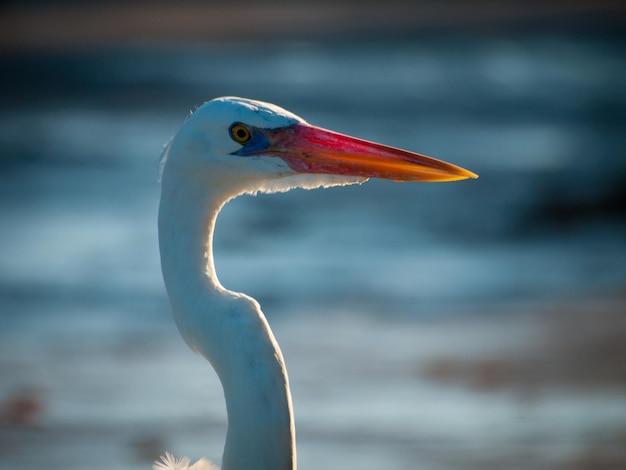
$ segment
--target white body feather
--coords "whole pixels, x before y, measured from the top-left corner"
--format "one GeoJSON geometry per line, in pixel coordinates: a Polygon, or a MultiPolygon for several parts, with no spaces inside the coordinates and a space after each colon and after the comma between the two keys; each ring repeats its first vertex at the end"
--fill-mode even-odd
{"type": "MultiPolygon", "coordinates": [[[[366,178],[296,173],[278,158],[260,157],[237,158],[232,155],[241,146],[228,137],[228,124],[238,121],[264,128],[282,127],[303,121],[296,116],[273,105],[236,98],[222,98],[203,105],[185,123],[167,146],[163,156],[162,191],[159,212],[159,238],[163,276],[177,326],[188,345],[211,362],[223,385],[228,414],[228,429],[222,464],[223,470],[291,470],[296,467],[295,434],[288,379],[281,351],[257,302],[248,296],[224,289],[218,281],[213,262],[212,237],[218,212],[228,200],[245,193],[286,191],[295,187],[310,188],[360,183],[366,178]]],[[[163,461],[171,468],[184,468],[171,457],[163,461]]]]}
{"type": "MultiPolygon", "coordinates": [[[[296,466],[295,435],[289,383],[282,354],[258,303],[248,296],[227,290],[219,283],[213,263],[212,239],[218,213],[226,202],[241,194],[286,191],[295,187],[311,188],[360,183],[370,177],[385,178],[400,181],[449,181],[478,177],[473,172],[422,155],[343,135],[309,125],[293,114],[271,104],[231,97],[213,100],[200,107],[184,124],[165,149],[162,160],[162,189],[159,213],[159,240],[163,276],[177,326],[188,345],[211,362],[223,385],[228,415],[228,428],[222,464],[223,470],[294,470],[296,466]]],[[[176,461],[170,455],[163,459],[163,464],[177,469],[189,463],[176,461]]]]}

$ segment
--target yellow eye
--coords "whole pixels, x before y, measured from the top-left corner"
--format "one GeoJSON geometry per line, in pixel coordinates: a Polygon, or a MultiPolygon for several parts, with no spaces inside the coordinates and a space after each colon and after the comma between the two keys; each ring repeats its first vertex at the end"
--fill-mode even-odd
{"type": "Polygon", "coordinates": [[[230,134],[232,139],[237,142],[241,144],[247,143],[252,137],[250,130],[242,124],[233,124],[230,128],[230,134]]]}

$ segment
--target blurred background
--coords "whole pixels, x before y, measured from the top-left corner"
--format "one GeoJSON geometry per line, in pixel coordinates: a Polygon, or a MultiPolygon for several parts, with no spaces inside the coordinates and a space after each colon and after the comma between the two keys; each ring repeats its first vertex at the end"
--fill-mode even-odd
{"type": "Polygon", "coordinates": [[[320,126],[435,156],[478,172],[480,180],[443,184],[400,184],[374,180],[362,186],[240,198],[228,204],[219,219],[215,243],[217,270],[225,287],[253,295],[261,302],[285,354],[292,382],[300,469],[626,469],[626,29],[626,9],[622,2],[300,1],[249,2],[137,1],[26,1],[5,2],[0,10],[0,451],[3,468],[146,469],[163,451],[220,461],[227,423],[221,387],[209,365],[185,347],[173,323],[160,274],[156,229],[159,192],[158,159],[163,146],[195,107],[218,95],[238,95],[273,102],[320,126]]]}

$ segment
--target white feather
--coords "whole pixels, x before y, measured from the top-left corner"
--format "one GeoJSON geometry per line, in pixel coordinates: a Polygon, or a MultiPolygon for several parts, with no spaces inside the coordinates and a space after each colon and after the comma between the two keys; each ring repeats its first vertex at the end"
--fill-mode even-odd
{"type": "Polygon", "coordinates": [[[219,470],[218,467],[209,461],[203,458],[200,459],[190,466],[190,459],[186,457],[176,459],[171,453],[167,452],[164,456],[161,456],[161,461],[156,461],[151,468],[154,470],[219,470]]]}

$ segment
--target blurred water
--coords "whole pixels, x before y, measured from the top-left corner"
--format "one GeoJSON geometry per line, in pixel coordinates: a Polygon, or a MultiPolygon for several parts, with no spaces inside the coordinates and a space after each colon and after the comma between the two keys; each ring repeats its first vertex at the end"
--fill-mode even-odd
{"type": "Polygon", "coordinates": [[[319,125],[438,156],[478,172],[481,180],[448,185],[399,185],[383,182],[322,192],[297,192],[237,201],[228,207],[221,219],[216,241],[220,272],[225,285],[276,301],[319,302],[362,299],[366,305],[379,299],[413,315],[474,302],[567,296],[574,292],[621,288],[624,281],[624,211],[615,200],[623,194],[623,147],[624,63],[608,46],[544,38],[513,41],[318,45],[312,44],[179,48],[166,52],[141,49],[55,57],[32,57],[12,59],[16,77],[30,79],[11,84],[29,93],[17,102],[8,93],[0,124],[3,163],[1,197],[3,219],[0,274],[5,293],[32,290],[71,297],[99,293],[105,301],[123,296],[163,297],[155,246],[154,216],[158,200],[157,159],[163,144],[184,119],[186,110],[216,95],[238,94],[277,102],[319,125]]]}
{"type": "MultiPolygon", "coordinates": [[[[164,401],[140,407],[147,389],[159,389],[159,367],[179,368],[190,357],[175,337],[160,275],[156,235],[159,153],[191,108],[217,95],[239,95],[277,103],[320,126],[436,156],[480,173],[480,180],[438,185],[415,185],[373,181],[364,186],[241,198],[230,203],[221,215],[215,240],[218,272],[224,286],[254,295],[280,328],[291,329],[295,357],[299,341],[314,331],[324,334],[323,320],[305,329],[309,316],[364,313],[401,326],[406,319],[468,314],[513,305],[532,305],[622,292],[626,281],[626,222],[624,209],[626,70],[619,44],[606,40],[591,41],[531,36],[520,38],[459,39],[374,43],[274,43],[127,49],[5,57],[0,114],[0,333],[3,367],[14,372],[4,377],[0,391],[4,396],[21,387],[42,388],[52,395],[46,423],[53,428],[80,423],[131,421],[151,430],[150,416],[164,401]],[[56,374],[66,374],[67,380],[85,380],[74,398],[64,398],[67,388],[56,374]],[[125,396],[116,402],[117,373],[134,383],[124,385],[125,396]],[[102,387],[109,391],[99,394],[111,403],[97,411],[92,394],[102,387]],[[139,358],[127,372],[115,358],[128,356],[139,358]],[[176,356],[169,362],[153,343],[176,356]],[[92,363],[104,351],[103,365],[92,363]]],[[[360,415],[384,389],[366,393],[351,415],[345,398],[327,415],[343,421],[343,442],[362,426],[386,436],[384,415],[392,429],[416,390],[402,388],[402,380],[392,382],[400,409],[388,403],[368,419],[360,415]]],[[[386,447],[362,454],[362,468],[378,468],[399,445],[401,464],[432,446],[421,444],[415,450],[406,441],[447,442],[416,428],[386,447]]],[[[294,389],[303,396],[304,435],[314,436],[303,452],[315,461],[315,446],[331,445],[314,437],[316,415],[296,372],[294,389]]],[[[81,468],[80,457],[72,465],[47,447],[42,456],[70,468],[81,468]]],[[[214,402],[215,436],[223,436],[223,406],[214,402]]],[[[419,392],[432,401],[442,390],[423,384],[419,392]]],[[[382,329],[377,324],[363,332],[365,345],[382,329]]],[[[340,377],[355,364],[346,358],[333,377],[340,377]]],[[[479,416],[485,408],[465,396],[467,406],[479,416]]],[[[169,412],[184,422],[192,408],[169,412]]],[[[215,382],[209,387],[213,398],[220,400],[221,391],[215,382]]],[[[503,403],[504,416],[515,416],[516,408],[503,403]]],[[[356,340],[355,355],[368,349],[356,340]]],[[[357,434],[358,450],[369,437],[357,434]]],[[[453,391],[441,406],[457,401],[453,391]]],[[[612,398],[602,402],[611,416],[612,398]]],[[[85,456],[97,452],[83,443],[85,456]]],[[[219,457],[219,439],[211,456],[219,457]]],[[[207,438],[195,436],[198,448],[207,438]]],[[[451,422],[441,433],[459,426],[451,422]]],[[[303,382],[312,369],[304,367],[303,382]]],[[[473,441],[473,453],[483,448],[473,441]]]]}

